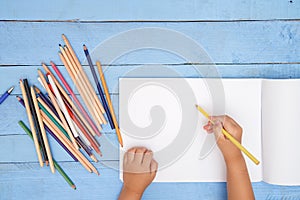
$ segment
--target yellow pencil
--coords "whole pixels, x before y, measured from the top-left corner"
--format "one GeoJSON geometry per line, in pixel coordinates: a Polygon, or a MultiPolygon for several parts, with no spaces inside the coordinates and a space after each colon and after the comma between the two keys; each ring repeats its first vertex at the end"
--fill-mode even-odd
{"type": "MultiPolygon", "coordinates": [[[[233,144],[243,152],[257,165],[261,162],[255,158],[248,150],[244,147],[229,133],[223,128],[222,127],[222,132],[233,144]]],[[[213,125],[214,123],[210,118],[208,113],[202,108],[198,105],[196,105],[196,108],[210,121],[213,125]]]]}
{"type": "Polygon", "coordinates": [[[96,63],[100,78],[102,85],[104,89],[105,94],[109,108],[115,128],[119,143],[120,143],[121,147],[123,147],[123,140],[121,134],[116,117],[114,111],[114,110],[108,89],[104,75],[102,69],[101,65],[99,61],[96,62],[96,63]]]}

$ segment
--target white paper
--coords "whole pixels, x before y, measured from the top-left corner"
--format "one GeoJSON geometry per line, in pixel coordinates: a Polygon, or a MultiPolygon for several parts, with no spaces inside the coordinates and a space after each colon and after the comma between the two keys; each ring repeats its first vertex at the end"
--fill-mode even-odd
{"type": "MultiPolygon", "coordinates": [[[[151,149],[154,153],[154,158],[159,162],[159,169],[155,181],[158,182],[213,182],[226,181],[226,169],[223,157],[217,146],[213,147],[215,143],[213,135],[209,135],[201,128],[208,122],[195,107],[195,104],[200,104],[209,114],[227,114],[233,117],[243,128],[243,138],[242,144],[254,155],[261,161],[261,79],[202,79],[156,78],[152,79],[128,78],[120,79],[120,96],[119,115],[121,131],[124,143],[124,148],[120,148],[120,177],[122,180],[122,165],[123,153],[128,149],[134,146],[144,146],[151,149]]],[[[257,166],[249,159],[245,157],[252,181],[262,181],[262,170],[261,165],[257,166]]]]}
{"type": "Polygon", "coordinates": [[[263,169],[264,181],[272,184],[287,185],[300,185],[300,171],[299,173],[300,165],[300,132],[299,128],[300,120],[300,80],[264,80],[262,90],[262,112],[263,158],[264,162],[263,169]]]}

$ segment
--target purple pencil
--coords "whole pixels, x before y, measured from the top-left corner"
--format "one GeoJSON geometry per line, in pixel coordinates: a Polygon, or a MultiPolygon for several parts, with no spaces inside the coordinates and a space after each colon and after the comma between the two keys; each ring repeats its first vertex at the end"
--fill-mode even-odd
{"type": "Polygon", "coordinates": [[[38,95],[47,105],[55,115],[59,118],[59,116],[56,110],[55,109],[55,108],[52,103],[49,99],[50,98],[47,98],[36,86],[32,86],[34,87],[34,89],[38,95]]]}

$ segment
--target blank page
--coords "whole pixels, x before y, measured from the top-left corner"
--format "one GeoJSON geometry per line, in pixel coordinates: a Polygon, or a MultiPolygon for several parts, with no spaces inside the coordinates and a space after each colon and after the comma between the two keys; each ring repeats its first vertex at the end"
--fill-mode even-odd
{"type": "MultiPolygon", "coordinates": [[[[243,145],[253,154],[259,159],[261,159],[261,114],[260,106],[261,100],[261,80],[247,79],[202,79],[156,78],[152,79],[128,78],[120,79],[120,104],[119,108],[120,126],[124,143],[124,148],[120,148],[120,177],[122,180],[122,165],[123,153],[128,149],[134,146],[144,146],[151,149],[154,153],[154,158],[159,162],[159,168],[155,182],[213,182],[226,181],[226,169],[222,154],[215,144],[214,136],[206,133],[202,127],[208,122],[195,107],[195,104],[199,104],[210,113],[219,114],[227,113],[242,125],[244,131],[243,136],[243,145]]],[[[261,166],[256,166],[252,161],[245,157],[250,173],[251,181],[261,181],[262,177],[262,171],[261,166]]]]}
{"type": "Polygon", "coordinates": [[[264,80],[262,84],[262,114],[263,156],[264,163],[263,168],[263,180],[271,184],[288,185],[300,185],[300,175],[299,171],[300,167],[300,133],[299,129],[300,119],[300,80],[264,80]]]}

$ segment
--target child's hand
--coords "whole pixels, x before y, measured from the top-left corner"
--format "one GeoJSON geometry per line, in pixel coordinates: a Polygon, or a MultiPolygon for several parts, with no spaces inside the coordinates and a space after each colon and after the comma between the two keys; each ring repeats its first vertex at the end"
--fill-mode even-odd
{"type": "Polygon", "coordinates": [[[152,182],[155,177],[158,166],[157,162],[153,158],[153,152],[143,147],[136,147],[132,148],[125,153],[123,163],[123,180],[124,182],[122,191],[119,199],[126,199],[130,196],[132,197],[127,199],[132,199],[136,197],[139,199],[142,195],[147,186],[152,182]]]}
{"type": "Polygon", "coordinates": [[[210,122],[207,123],[203,128],[209,133],[210,133],[214,132],[217,142],[218,145],[223,155],[226,162],[230,161],[231,162],[242,157],[242,153],[241,152],[231,141],[226,138],[224,134],[222,134],[222,128],[223,128],[227,131],[236,139],[241,143],[242,131],[242,129],[237,122],[236,122],[230,117],[226,115],[222,115],[224,116],[212,116],[211,119],[214,123],[214,125],[210,122]]]}

